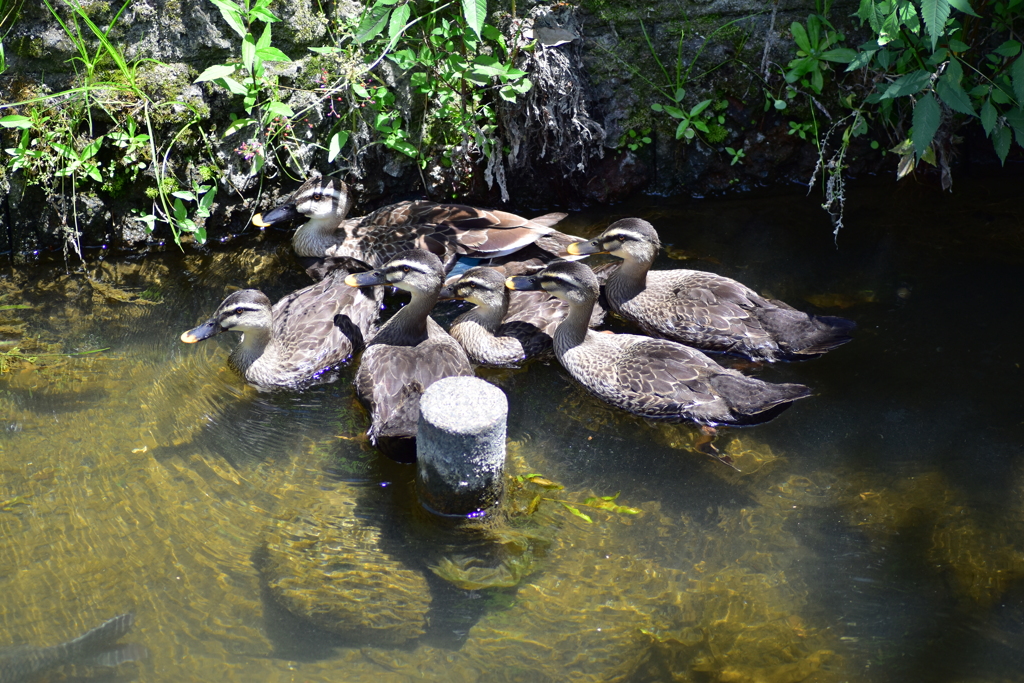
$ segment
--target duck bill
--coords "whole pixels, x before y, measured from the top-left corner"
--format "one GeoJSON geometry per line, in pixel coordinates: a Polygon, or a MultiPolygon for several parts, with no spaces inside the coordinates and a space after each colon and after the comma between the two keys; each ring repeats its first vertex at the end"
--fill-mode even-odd
{"type": "Polygon", "coordinates": [[[354,287],[361,287],[392,284],[386,278],[385,274],[381,271],[377,270],[367,272],[350,274],[344,279],[345,284],[354,287]]]}
{"type": "Polygon", "coordinates": [[[508,289],[522,291],[527,291],[542,290],[539,279],[534,276],[514,276],[506,279],[505,284],[508,289]]]}
{"type": "Polygon", "coordinates": [[[444,286],[439,293],[438,300],[458,300],[463,298],[457,295],[452,287],[448,286],[444,286]]]}
{"type": "Polygon", "coordinates": [[[288,203],[277,207],[265,214],[256,214],[252,219],[252,223],[259,227],[266,227],[278,223],[303,217],[297,210],[295,203],[288,203]]]}
{"type": "Polygon", "coordinates": [[[589,241],[572,243],[567,246],[566,251],[572,255],[584,255],[608,253],[606,250],[601,249],[596,239],[589,241]]]}
{"type": "Polygon", "coordinates": [[[182,342],[189,343],[195,343],[209,338],[223,331],[215,319],[210,319],[201,325],[183,333],[180,338],[182,342]]]}

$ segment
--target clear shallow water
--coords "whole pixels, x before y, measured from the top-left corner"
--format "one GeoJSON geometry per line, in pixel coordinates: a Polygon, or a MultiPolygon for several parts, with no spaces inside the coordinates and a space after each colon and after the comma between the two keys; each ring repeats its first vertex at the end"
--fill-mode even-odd
{"type": "Polygon", "coordinates": [[[386,462],[359,440],[366,424],[346,381],[298,395],[265,395],[245,387],[224,365],[230,338],[185,347],[177,336],[213,311],[230,286],[260,286],[274,299],[308,283],[288,259],[284,233],[239,240],[207,253],[90,262],[84,272],[65,273],[64,265],[6,268],[0,278],[0,306],[30,305],[0,312],[0,352],[19,347],[35,364],[8,356],[0,393],[0,643],[51,644],[73,636],[117,613],[134,609],[137,624],[125,640],[147,646],[150,658],[111,670],[70,666],[54,676],[120,680],[757,681],[1019,680],[1024,660],[1024,428],[1018,315],[1024,257],[1024,212],[1017,180],[962,182],[952,197],[913,187],[855,188],[837,247],[817,202],[798,193],[678,203],[650,200],[571,216],[564,229],[589,237],[619,216],[644,215],[658,228],[669,252],[660,265],[712,269],[802,308],[851,317],[861,326],[854,342],[815,361],[762,368],[763,379],[808,383],[816,393],[767,425],[727,433],[720,441],[742,470],[739,474],[689,449],[693,434],[686,426],[655,426],[611,410],[580,392],[555,365],[534,364],[522,372],[482,372],[509,392],[512,473],[540,473],[567,488],[518,494],[509,506],[522,514],[535,493],[547,497],[532,515],[519,514],[501,539],[459,538],[424,521],[412,501],[411,469],[386,462]],[[531,572],[517,588],[466,590],[437,577],[431,566],[494,567],[531,572]],[[290,612],[334,603],[338,594],[368,596],[356,615],[301,618],[290,612]],[[587,496],[616,494],[639,515],[612,514],[579,506],[587,496]],[[320,627],[332,619],[357,625],[344,637],[320,627]],[[558,500],[574,502],[594,523],[573,516],[558,500]],[[103,352],[73,357],[39,355],[96,350],[103,352]],[[395,628],[369,631],[362,620],[395,628]]]}

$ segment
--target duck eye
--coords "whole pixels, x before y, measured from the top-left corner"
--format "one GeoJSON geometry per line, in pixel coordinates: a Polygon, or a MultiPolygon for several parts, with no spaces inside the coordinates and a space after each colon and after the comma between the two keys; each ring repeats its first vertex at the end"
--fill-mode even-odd
{"type": "Polygon", "coordinates": [[[313,201],[318,202],[323,200],[324,196],[322,193],[318,192],[312,195],[312,197],[313,201]]]}
{"type": "Polygon", "coordinates": [[[405,273],[407,273],[411,272],[411,267],[407,266],[403,266],[401,270],[405,273]]]}

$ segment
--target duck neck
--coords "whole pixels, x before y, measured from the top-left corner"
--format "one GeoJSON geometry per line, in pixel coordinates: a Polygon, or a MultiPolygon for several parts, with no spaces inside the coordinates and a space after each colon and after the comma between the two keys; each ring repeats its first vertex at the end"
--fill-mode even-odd
{"type": "Polygon", "coordinates": [[[428,337],[428,317],[438,298],[438,292],[434,292],[413,292],[411,300],[400,310],[383,326],[375,337],[374,342],[396,345],[410,346],[416,345],[428,337]]]}
{"type": "Polygon", "coordinates": [[[264,354],[267,348],[272,342],[272,336],[269,328],[250,328],[243,331],[240,342],[232,352],[229,358],[229,364],[237,371],[244,374],[246,370],[264,354]]]}
{"type": "Polygon", "coordinates": [[[643,291],[646,286],[646,277],[651,265],[651,262],[625,258],[620,266],[609,278],[606,284],[606,294],[615,307],[621,302],[629,301],[643,291]]]}
{"type": "Polygon", "coordinates": [[[483,328],[493,335],[496,332],[508,310],[508,303],[507,301],[501,306],[497,307],[480,305],[476,305],[475,308],[460,316],[461,322],[470,322],[475,323],[483,328]]]}
{"type": "Polygon", "coordinates": [[[569,311],[565,319],[561,322],[554,335],[554,345],[556,354],[560,355],[567,350],[580,345],[584,342],[589,331],[589,325],[595,302],[592,298],[583,302],[569,304],[569,311]]]}
{"type": "Polygon", "coordinates": [[[323,256],[326,250],[337,243],[336,232],[342,220],[335,216],[309,218],[307,222],[298,228],[292,238],[293,247],[297,255],[307,257],[316,257],[323,256]]]}

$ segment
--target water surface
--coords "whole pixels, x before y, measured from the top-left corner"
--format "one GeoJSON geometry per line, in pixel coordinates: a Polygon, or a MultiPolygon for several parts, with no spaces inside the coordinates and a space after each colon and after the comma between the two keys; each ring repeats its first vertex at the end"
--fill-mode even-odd
{"type": "Polygon", "coordinates": [[[285,233],[245,236],[208,250],[166,251],[139,258],[89,257],[84,267],[59,263],[4,268],[0,281],[0,570],[0,644],[51,644],[72,637],[118,613],[133,609],[137,625],[125,640],[147,646],[149,659],[117,668],[65,667],[58,676],[147,681],[792,681],[1019,680],[1024,658],[1024,491],[1021,345],[1015,333],[1024,272],[1024,209],[1014,180],[961,181],[952,196],[911,185],[854,188],[838,240],[815,199],[789,191],[723,200],[646,200],[572,215],[562,228],[588,238],[619,216],[643,215],[660,231],[666,248],[658,266],[712,269],[803,309],[853,318],[860,325],[855,341],[817,360],[752,369],[765,380],[805,382],[815,393],[767,425],[724,433],[719,442],[741,469],[738,473],[692,450],[692,428],[650,424],[607,408],[579,390],[552,361],[519,371],[481,372],[510,395],[510,466],[513,474],[540,473],[564,490],[528,486],[509,503],[515,515],[501,535],[465,538],[435,527],[415,507],[411,468],[388,463],[365,444],[366,416],[354,401],[350,378],[301,394],[261,394],[247,387],[224,366],[231,338],[185,346],[177,337],[212,312],[231,287],[260,287],[273,299],[308,283],[290,258],[285,233]],[[579,505],[586,497],[615,495],[640,514],[616,514],[579,505]],[[471,588],[466,577],[497,581],[525,573],[518,587],[471,588]],[[366,602],[346,617],[339,597],[366,602]]]}

